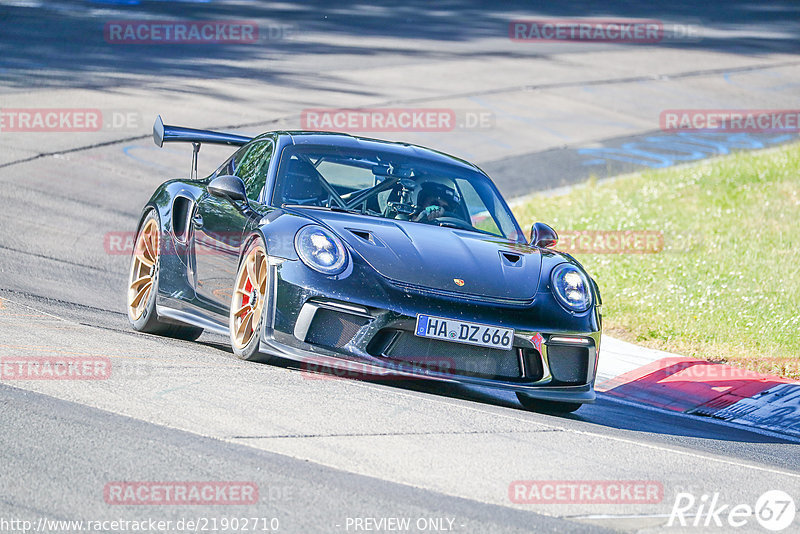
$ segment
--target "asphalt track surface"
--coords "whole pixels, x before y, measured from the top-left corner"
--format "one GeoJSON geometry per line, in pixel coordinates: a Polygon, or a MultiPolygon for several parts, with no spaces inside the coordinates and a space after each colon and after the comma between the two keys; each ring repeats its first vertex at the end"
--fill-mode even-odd
{"type": "MultiPolygon", "coordinates": [[[[295,127],[303,108],[359,106],[440,107],[493,113],[491,127],[442,133],[367,134],[418,142],[472,159],[489,170],[509,197],[601,175],[691,161],[685,146],[659,142],[658,110],[680,108],[797,108],[799,11],[794,3],[673,3],[664,8],[611,1],[601,10],[579,2],[568,7],[511,3],[501,7],[450,3],[375,7],[208,2],[0,2],[2,17],[0,107],[97,107],[107,112],[132,111],[138,121],[93,133],[0,133],[0,356],[97,356],[111,359],[114,371],[106,381],[4,381],[0,386],[0,519],[92,520],[250,517],[279,518],[280,532],[354,532],[357,518],[441,519],[456,532],[729,531],[713,525],[665,527],[678,492],[713,496],[728,504],[754,504],[766,490],[784,490],[800,502],[800,456],[797,441],[693,417],[668,413],[605,398],[569,417],[524,412],[512,396],[484,390],[342,379],[304,372],[285,362],[266,366],[237,361],[221,336],[205,334],[194,344],[136,333],[127,325],[123,297],[129,257],[109,247],[108,232],[133,232],[141,206],[159,182],[188,170],[188,149],[155,150],[146,135],[157,112],[171,122],[200,127],[223,126],[250,133],[277,127],[295,127]],[[576,16],[661,18],[702,27],[704,39],[642,46],[511,43],[506,34],[509,19],[576,16]],[[199,19],[248,18],[276,34],[289,27],[294,35],[253,46],[112,46],[101,39],[104,22],[124,18],[175,19],[189,10],[199,19]],[[106,504],[102,489],[112,481],[252,481],[260,488],[259,504],[243,506],[131,506],[106,504]],[[664,487],[661,502],[638,504],[516,504],[509,499],[509,485],[515,480],[654,481],[664,487]],[[625,143],[661,143],[663,158],[599,159],[596,148],[624,148],[625,143]]],[[[792,139],[753,135],[722,141],[698,157],[780,143],[792,139]]],[[[225,151],[202,149],[201,174],[222,158],[225,151]]],[[[765,532],[753,517],[736,532],[765,532]]],[[[786,532],[800,531],[797,520],[786,532]]]]}

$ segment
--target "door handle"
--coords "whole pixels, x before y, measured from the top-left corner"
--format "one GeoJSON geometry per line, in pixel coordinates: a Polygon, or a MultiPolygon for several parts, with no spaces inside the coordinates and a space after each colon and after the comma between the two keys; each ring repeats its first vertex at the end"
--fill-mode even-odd
{"type": "Polygon", "coordinates": [[[192,220],[194,224],[195,228],[202,228],[203,226],[203,220],[202,216],[198,213],[194,213],[192,220]]]}

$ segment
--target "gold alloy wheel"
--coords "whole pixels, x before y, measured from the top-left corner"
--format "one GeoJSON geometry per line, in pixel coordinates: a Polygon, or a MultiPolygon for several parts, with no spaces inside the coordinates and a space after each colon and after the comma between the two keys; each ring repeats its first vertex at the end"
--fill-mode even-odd
{"type": "Polygon", "coordinates": [[[264,248],[258,245],[251,249],[244,261],[237,277],[234,294],[232,298],[230,326],[231,330],[231,338],[237,349],[244,349],[251,340],[259,325],[263,310],[267,287],[267,260],[264,248]]]}
{"type": "Polygon", "coordinates": [[[129,316],[134,320],[138,320],[145,311],[155,280],[159,251],[159,230],[157,220],[149,219],[142,228],[136,241],[131,268],[127,301],[129,316]]]}

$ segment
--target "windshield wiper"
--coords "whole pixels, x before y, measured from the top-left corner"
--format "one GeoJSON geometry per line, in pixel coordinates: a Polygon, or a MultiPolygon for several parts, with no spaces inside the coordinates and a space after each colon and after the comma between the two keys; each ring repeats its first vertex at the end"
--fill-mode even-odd
{"type": "Polygon", "coordinates": [[[359,214],[363,214],[361,210],[353,209],[337,206],[332,206],[329,208],[331,211],[338,212],[350,213],[359,214]]]}

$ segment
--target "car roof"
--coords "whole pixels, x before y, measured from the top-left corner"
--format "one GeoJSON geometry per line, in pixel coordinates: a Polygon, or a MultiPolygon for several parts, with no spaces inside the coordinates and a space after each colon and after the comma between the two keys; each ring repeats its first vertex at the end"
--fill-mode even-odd
{"type": "Polygon", "coordinates": [[[404,142],[392,141],[356,136],[339,132],[286,130],[269,132],[259,135],[258,137],[275,135],[289,138],[294,145],[316,145],[375,150],[407,157],[417,157],[458,166],[485,174],[475,165],[467,161],[445,153],[425,147],[404,142]]]}

